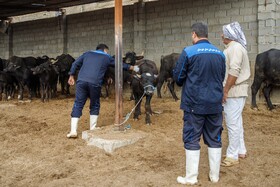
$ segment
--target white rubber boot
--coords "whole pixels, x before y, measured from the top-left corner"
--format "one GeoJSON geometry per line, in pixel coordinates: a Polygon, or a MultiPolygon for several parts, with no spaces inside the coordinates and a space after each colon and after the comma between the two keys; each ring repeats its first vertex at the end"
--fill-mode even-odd
{"type": "Polygon", "coordinates": [[[212,148],[208,147],[208,154],[210,170],[209,174],[209,178],[211,182],[215,183],[219,181],[219,177],[220,169],[221,160],[222,148],[212,148]]]}
{"type": "Polygon", "coordinates": [[[79,118],[73,118],[72,116],[71,121],[71,130],[69,134],[67,134],[67,138],[76,138],[77,136],[77,131],[79,118]]]}
{"type": "Polygon", "coordinates": [[[92,130],[96,129],[97,122],[98,116],[99,115],[90,115],[90,130],[92,130]]]}
{"type": "Polygon", "coordinates": [[[200,150],[187,150],[187,149],[185,150],[186,154],[186,176],[184,177],[180,177],[182,176],[177,177],[177,182],[183,184],[193,185],[197,183],[199,181],[197,180],[198,174],[198,170],[200,155],[200,150]]]}

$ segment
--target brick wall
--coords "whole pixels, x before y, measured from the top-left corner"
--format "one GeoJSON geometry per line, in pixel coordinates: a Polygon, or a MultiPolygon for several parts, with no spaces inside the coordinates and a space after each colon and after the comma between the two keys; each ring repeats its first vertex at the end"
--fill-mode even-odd
{"type": "MultiPolygon", "coordinates": [[[[111,7],[111,9],[105,9],[87,13],[67,16],[68,29],[68,43],[67,47],[68,49],[68,53],[74,55],[72,56],[77,57],[87,50],[95,49],[98,43],[105,43],[109,46],[111,55],[115,53],[114,48],[114,11],[111,7]]],[[[124,7],[123,12],[123,51],[133,50],[133,7],[132,6],[128,7],[124,7]]]]}
{"type": "Polygon", "coordinates": [[[9,44],[8,40],[9,38],[7,34],[0,33],[0,58],[6,59],[9,57],[9,53],[8,42],[9,44]]]}
{"type": "Polygon", "coordinates": [[[197,1],[189,0],[164,0],[164,1],[148,3],[146,5],[146,44],[147,56],[157,62],[159,62],[161,54],[165,55],[174,52],[181,52],[184,47],[191,44],[191,30],[190,28],[193,23],[197,21],[202,21],[208,23],[209,29],[209,40],[214,44],[221,49],[225,48],[221,42],[222,26],[234,21],[238,21],[241,25],[248,41],[248,49],[250,61],[253,61],[257,53],[257,33],[258,29],[257,18],[257,12],[258,6],[256,0],[201,0],[197,1]]]}
{"type": "Polygon", "coordinates": [[[266,51],[272,48],[275,48],[280,49],[280,2],[279,0],[279,5],[275,4],[275,0],[258,0],[258,25],[260,29],[258,31],[258,39],[259,43],[258,50],[259,53],[266,51]]]}
{"type": "MultiPolygon", "coordinates": [[[[202,21],[208,23],[209,29],[209,40],[222,50],[224,47],[221,40],[222,26],[234,21],[238,21],[241,25],[245,33],[248,44],[248,52],[251,65],[252,75],[254,71],[255,58],[258,53],[269,49],[273,47],[280,49],[280,5],[277,5],[274,0],[176,0],[161,0],[142,4],[140,3],[124,7],[123,32],[123,52],[133,50],[137,53],[145,52],[145,57],[155,61],[159,67],[161,55],[165,55],[174,52],[180,53],[184,47],[191,44],[191,32],[190,28],[193,23],[197,21],[202,21]]],[[[67,52],[76,58],[84,52],[95,48],[98,43],[105,43],[109,45],[111,55],[115,53],[114,48],[114,8],[109,8],[91,12],[68,15],[65,23],[59,17],[13,24],[13,33],[12,44],[9,44],[9,36],[0,33],[0,58],[8,58],[9,55],[28,56],[36,56],[47,55],[51,57],[55,57],[63,52],[67,52]],[[68,26],[63,33],[63,26],[68,26]]],[[[274,97],[274,101],[280,101],[280,99],[275,99],[279,92],[273,92],[274,97]]],[[[252,83],[253,75],[251,79],[252,83]]]]}

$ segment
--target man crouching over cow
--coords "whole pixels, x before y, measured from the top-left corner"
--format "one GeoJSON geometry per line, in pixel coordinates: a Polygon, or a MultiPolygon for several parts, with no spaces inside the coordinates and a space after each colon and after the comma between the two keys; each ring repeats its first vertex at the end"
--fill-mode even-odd
{"type": "MultiPolygon", "coordinates": [[[[74,79],[74,75],[77,69],[80,69],[78,76],[76,88],[76,94],[74,104],[71,115],[71,130],[69,134],[67,134],[67,138],[77,138],[77,130],[79,118],[81,117],[83,108],[86,102],[87,98],[90,98],[90,130],[96,129],[97,121],[100,109],[100,100],[101,88],[104,77],[106,71],[109,66],[114,66],[115,62],[113,58],[108,54],[109,50],[108,46],[104,44],[99,44],[94,51],[90,51],[86,52],[82,55],[73,63],[69,73],[70,76],[68,81],[69,85],[74,85],[75,81],[74,79]]],[[[133,66],[123,63],[123,68],[126,70],[132,70],[138,72],[139,70],[139,66],[133,66]]]]}

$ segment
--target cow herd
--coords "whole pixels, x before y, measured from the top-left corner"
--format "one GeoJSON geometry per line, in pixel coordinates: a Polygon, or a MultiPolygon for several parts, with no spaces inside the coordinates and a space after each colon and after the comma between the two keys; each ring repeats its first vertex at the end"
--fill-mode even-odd
{"type": "MultiPolygon", "coordinates": [[[[48,56],[36,57],[21,57],[13,56],[6,60],[0,58],[0,100],[8,100],[14,98],[15,93],[18,93],[18,99],[23,100],[24,89],[26,89],[29,99],[36,97],[40,97],[43,102],[47,101],[51,98],[56,97],[57,93],[57,88],[58,82],[61,86],[61,95],[70,95],[69,85],[67,82],[69,77],[68,73],[72,64],[75,60],[70,54],[63,54],[54,58],[49,58],[48,56]]],[[[174,89],[174,82],[172,76],[172,72],[180,54],[174,53],[161,57],[160,67],[159,72],[155,62],[145,59],[143,55],[138,56],[133,52],[127,52],[122,62],[134,65],[138,65],[140,70],[138,74],[134,74],[128,71],[123,71],[123,83],[131,86],[131,99],[135,99],[136,109],[134,115],[134,119],[138,119],[138,117],[141,113],[140,107],[142,98],[146,97],[145,111],[146,115],[146,123],[151,123],[150,118],[152,112],[150,104],[154,90],[157,89],[157,96],[161,99],[161,89],[165,81],[175,101],[179,100],[174,89]]],[[[280,50],[272,49],[257,55],[255,66],[254,80],[251,87],[252,93],[252,108],[257,108],[256,101],[256,95],[262,84],[263,86],[263,91],[269,110],[274,108],[270,99],[270,94],[273,87],[280,85],[280,50]]],[[[114,81],[115,75],[115,71],[114,67],[109,67],[104,77],[104,86],[106,89],[105,97],[109,97],[109,87],[114,81]]]]}
{"type": "Polygon", "coordinates": [[[0,91],[2,100],[8,100],[14,98],[15,92],[17,91],[19,100],[23,100],[24,93],[24,89],[26,89],[28,96],[30,100],[34,97],[39,97],[40,95],[42,102],[47,101],[51,98],[56,96],[57,90],[57,86],[58,80],[61,85],[61,94],[70,94],[69,90],[69,86],[67,83],[69,77],[68,73],[75,59],[69,55],[62,54],[54,59],[47,56],[37,57],[25,57],[11,56],[8,60],[0,59],[0,91]]]}

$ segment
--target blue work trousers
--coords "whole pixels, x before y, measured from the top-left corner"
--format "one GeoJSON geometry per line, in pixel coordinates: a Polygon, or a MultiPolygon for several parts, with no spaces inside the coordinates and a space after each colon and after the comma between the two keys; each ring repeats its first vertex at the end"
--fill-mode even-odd
{"type": "Polygon", "coordinates": [[[72,110],[71,117],[80,118],[81,115],[82,117],[82,111],[85,104],[87,100],[87,98],[90,98],[90,105],[89,107],[90,111],[90,115],[99,115],[100,105],[100,99],[101,87],[96,86],[91,83],[83,81],[77,81],[76,86],[76,95],[74,105],[72,110]]]}
{"type": "Polygon", "coordinates": [[[184,111],[184,115],[183,120],[184,120],[183,135],[183,140],[185,149],[190,150],[199,150],[200,148],[200,140],[202,133],[203,135],[204,142],[208,147],[213,148],[220,148],[222,147],[221,136],[223,128],[222,125],[223,118],[222,113],[212,114],[206,114],[202,115],[184,111]]]}

